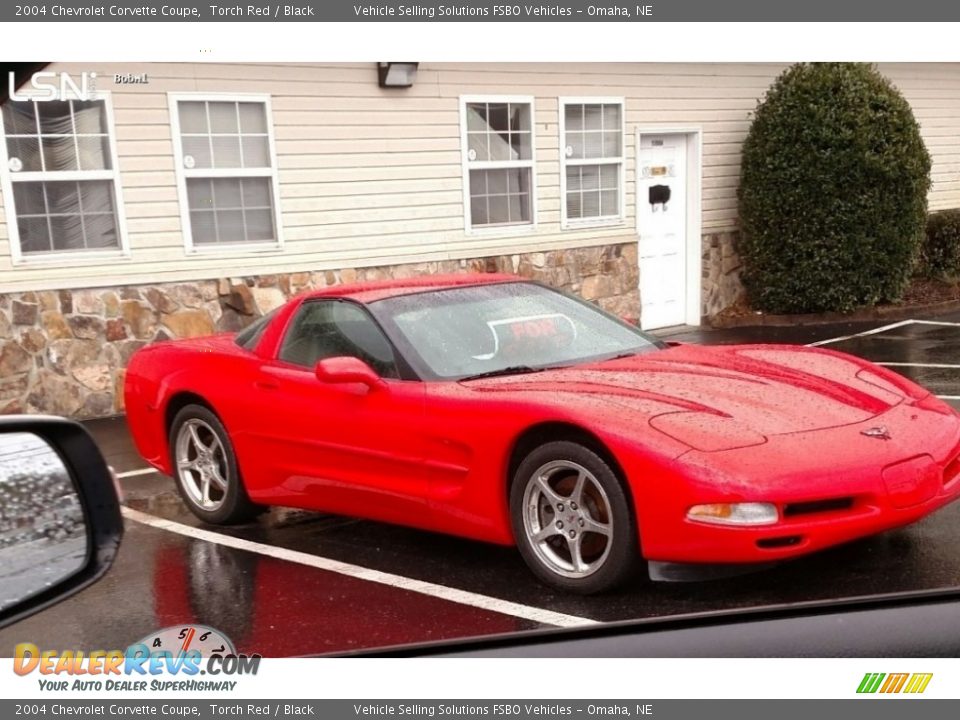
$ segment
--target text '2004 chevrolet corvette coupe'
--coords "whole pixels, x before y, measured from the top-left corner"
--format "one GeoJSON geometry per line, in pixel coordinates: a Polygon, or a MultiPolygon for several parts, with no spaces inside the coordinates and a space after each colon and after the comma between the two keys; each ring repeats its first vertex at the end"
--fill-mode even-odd
{"type": "Polygon", "coordinates": [[[374,519],[518,547],[533,572],[548,584],[579,592],[598,592],[624,581],[641,557],[661,563],[735,564],[785,559],[916,521],[960,495],[960,416],[933,395],[895,373],[852,356],[822,349],[774,345],[668,346],[587,303],[543,286],[504,275],[467,275],[331,287],[301,295],[238,333],[152,344],[133,355],[126,377],[125,404],[137,448],[153,466],[173,476],[190,511],[208,523],[247,521],[266,505],[290,506],[374,519]]]}

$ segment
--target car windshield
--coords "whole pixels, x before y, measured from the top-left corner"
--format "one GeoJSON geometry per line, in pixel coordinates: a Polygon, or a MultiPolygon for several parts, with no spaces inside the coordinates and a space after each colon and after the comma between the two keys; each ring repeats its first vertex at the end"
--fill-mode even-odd
{"type": "Polygon", "coordinates": [[[535,283],[509,282],[446,289],[393,297],[372,303],[370,308],[422,373],[430,378],[459,379],[482,375],[506,374],[574,364],[651,351],[660,347],[661,343],[591,304],[535,283]]]}

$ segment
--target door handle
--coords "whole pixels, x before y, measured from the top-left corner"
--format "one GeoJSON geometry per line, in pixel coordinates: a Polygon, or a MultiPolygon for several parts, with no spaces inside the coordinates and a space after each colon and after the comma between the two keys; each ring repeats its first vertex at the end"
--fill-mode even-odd
{"type": "Polygon", "coordinates": [[[254,385],[257,389],[267,391],[274,391],[279,390],[280,386],[278,382],[273,380],[254,380],[254,385]]]}

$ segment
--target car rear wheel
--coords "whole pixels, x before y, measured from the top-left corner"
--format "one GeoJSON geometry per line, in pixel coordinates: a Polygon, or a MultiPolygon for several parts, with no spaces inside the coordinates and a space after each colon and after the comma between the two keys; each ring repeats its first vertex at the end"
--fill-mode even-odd
{"type": "Polygon", "coordinates": [[[171,465],[179,492],[191,512],[205,522],[216,524],[232,524],[248,521],[264,510],[250,500],[241,481],[235,455],[226,429],[214,413],[202,405],[190,404],[181,409],[174,418],[170,432],[171,465]]]}
{"type": "Polygon", "coordinates": [[[543,581],[557,588],[587,594],[605,591],[623,583],[634,572],[639,557],[635,526],[629,500],[617,476],[606,462],[591,450],[577,443],[561,441],[544,444],[531,452],[518,467],[511,486],[510,503],[512,525],[519,550],[531,570],[543,581]]]}

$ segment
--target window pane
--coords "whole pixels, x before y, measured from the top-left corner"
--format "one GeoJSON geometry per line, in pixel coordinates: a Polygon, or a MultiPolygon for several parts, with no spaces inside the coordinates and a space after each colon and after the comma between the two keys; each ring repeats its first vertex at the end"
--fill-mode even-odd
{"type": "Polygon", "coordinates": [[[509,135],[489,134],[490,152],[490,160],[497,161],[503,161],[516,159],[511,148],[509,135]]]}
{"type": "Polygon", "coordinates": [[[85,212],[83,216],[83,221],[87,247],[93,249],[102,249],[119,247],[119,243],[116,230],[115,218],[113,214],[99,213],[90,215],[85,212]]]}
{"type": "Polygon", "coordinates": [[[495,132],[505,132],[509,130],[508,109],[508,104],[494,104],[492,103],[488,105],[488,124],[491,130],[495,132]]]}
{"type": "Polygon", "coordinates": [[[491,136],[485,133],[468,133],[468,160],[469,158],[469,151],[473,151],[475,155],[474,161],[488,161],[490,157],[488,146],[488,138],[491,136]]]}
{"type": "Polygon", "coordinates": [[[594,158],[603,157],[603,134],[599,132],[584,132],[584,136],[583,158],[594,158]]]}
{"type": "Polygon", "coordinates": [[[605,216],[618,215],[619,213],[619,193],[616,191],[601,191],[601,207],[600,205],[601,215],[605,216]]]}
{"type": "Polygon", "coordinates": [[[617,104],[608,104],[603,106],[603,124],[605,130],[614,130],[621,131],[622,127],[620,114],[621,112],[621,106],[617,104]]]}
{"type": "Polygon", "coordinates": [[[620,145],[621,141],[621,132],[605,132],[603,135],[603,146],[602,153],[604,157],[618,157],[621,153],[620,145]]]}
{"type": "Polygon", "coordinates": [[[594,190],[599,188],[599,166],[581,166],[581,178],[582,188],[585,190],[594,190]]]}
{"type": "Polygon", "coordinates": [[[508,196],[506,195],[493,195],[488,197],[489,207],[489,224],[501,224],[510,222],[508,196]]]}
{"type": "Polygon", "coordinates": [[[266,119],[265,104],[261,103],[242,102],[238,104],[240,120],[240,131],[243,133],[256,133],[265,134],[268,132],[266,119]]]}
{"type": "Polygon", "coordinates": [[[566,204],[567,208],[567,216],[572,219],[580,218],[582,214],[581,210],[580,193],[578,192],[572,192],[567,194],[567,200],[566,204]]]}
{"type": "Polygon", "coordinates": [[[567,133],[566,144],[564,150],[566,157],[570,158],[579,159],[584,157],[584,150],[583,148],[584,136],[582,132],[577,132],[573,133],[567,133]]]}
{"type": "Polygon", "coordinates": [[[520,104],[512,104],[509,106],[510,118],[509,116],[510,124],[509,129],[512,131],[531,131],[530,105],[525,103],[520,104]]]}
{"type": "Polygon", "coordinates": [[[487,171],[483,170],[471,170],[469,174],[470,180],[470,191],[472,196],[487,194],[487,171]]]}
{"type": "Polygon", "coordinates": [[[69,102],[56,100],[36,103],[37,113],[39,117],[41,134],[45,135],[52,134],[61,134],[72,135],[74,131],[69,102]]]}
{"type": "Polygon", "coordinates": [[[275,236],[273,226],[273,214],[271,210],[245,210],[246,230],[246,239],[250,241],[265,241],[274,240],[275,236]]]}
{"type": "Polygon", "coordinates": [[[486,118],[486,104],[467,104],[467,127],[468,131],[480,131],[485,132],[488,126],[486,118]]]}
{"type": "Polygon", "coordinates": [[[43,217],[18,218],[18,226],[20,238],[21,253],[48,252],[52,249],[50,239],[47,218],[43,217]]]}
{"type": "Polygon", "coordinates": [[[187,101],[189,102],[179,102],[179,111],[180,129],[181,133],[190,134],[206,134],[208,131],[206,111],[206,103],[202,102],[187,101]]]}
{"type": "Polygon", "coordinates": [[[531,135],[529,132],[523,132],[521,133],[511,133],[512,156],[516,159],[524,160],[528,160],[532,158],[531,135]]]}
{"type": "Polygon", "coordinates": [[[243,202],[244,206],[248,208],[272,208],[271,195],[270,180],[266,178],[246,178],[241,181],[243,202]]]}
{"type": "Polygon", "coordinates": [[[600,193],[597,191],[584,191],[581,196],[582,209],[581,213],[581,217],[598,217],[601,215],[600,210],[600,193]]]}
{"type": "Polygon", "coordinates": [[[19,172],[38,171],[42,170],[39,140],[35,137],[7,137],[7,144],[8,157],[10,161],[19,160],[21,167],[19,172]]]}
{"type": "Polygon", "coordinates": [[[13,187],[15,209],[18,216],[46,214],[46,206],[44,194],[44,184],[41,182],[14,182],[13,187]]]}
{"type": "Polygon", "coordinates": [[[77,134],[98,134],[107,135],[109,131],[107,122],[105,105],[103,101],[85,101],[73,100],[72,105],[77,134]]]}
{"type": "Polygon", "coordinates": [[[565,127],[567,131],[578,131],[583,129],[583,105],[565,105],[565,127]]]}
{"type": "Polygon", "coordinates": [[[208,179],[189,178],[186,182],[187,186],[188,202],[190,210],[213,209],[212,181],[208,179]]]}
{"type": "Polygon", "coordinates": [[[584,130],[602,130],[602,105],[584,105],[584,130]]]}
{"type": "Polygon", "coordinates": [[[58,137],[44,136],[42,142],[44,168],[47,172],[70,171],[79,169],[74,136],[58,137]]]}
{"type": "Polygon", "coordinates": [[[193,244],[207,244],[216,242],[216,235],[214,217],[213,211],[191,211],[190,216],[193,244]]]}
{"type": "Polygon", "coordinates": [[[53,250],[80,250],[85,248],[85,241],[83,231],[82,215],[76,214],[74,215],[56,215],[50,216],[50,225],[53,250]]]}
{"type": "Polygon", "coordinates": [[[78,184],[74,182],[51,182],[46,184],[47,207],[50,214],[77,214],[81,213],[80,196],[78,192],[78,184]]]}
{"type": "Polygon", "coordinates": [[[242,207],[240,180],[231,178],[220,178],[212,180],[213,188],[213,204],[216,209],[230,209],[242,207]]]}
{"type": "Polygon", "coordinates": [[[242,137],[243,157],[243,167],[270,167],[270,161],[268,141],[266,136],[242,137]]]}
{"type": "Polygon", "coordinates": [[[236,103],[232,102],[209,102],[208,107],[211,133],[231,133],[235,134],[239,132],[236,103]]]}
{"type": "Polygon", "coordinates": [[[183,137],[183,153],[186,166],[190,167],[187,158],[193,158],[193,168],[208,168],[212,166],[209,142],[207,135],[202,137],[183,137]]]}
{"type": "Polygon", "coordinates": [[[79,155],[80,170],[111,170],[109,141],[107,136],[99,136],[97,137],[77,137],[79,155]]]}
{"type": "Polygon", "coordinates": [[[619,185],[619,175],[620,165],[603,165],[600,170],[601,174],[601,187],[605,189],[616,189],[619,185]]]}
{"type": "Polygon", "coordinates": [[[216,218],[218,233],[218,240],[222,243],[233,243],[245,241],[243,210],[231,210],[216,211],[216,218]]]}
{"type": "Polygon", "coordinates": [[[484,225],[489,223],[489,215],[487,205],[486,197],[481,197],[477,198],[473,198],[471,202],[471,224],[474,226],[484,225]]]}
{"type": "Polygon", "coordinates": [[[581,188],[580,166],[574,166],[566,168],[567,188],[568,192],[579,192],[581,188]]]}
{"type": "Polygon", "coordinates": [[[489,170],[487,176],[487,191],[489,195],[500,194],[506,194],[508,191],[508,182],[507,178],[508,174],[508,170],[489,170]]]}
{"type": "Polygon", "coordinates": [[[213,136],[211,141],[213,150],[213,167],[218,168],[236,168],[241,167],[239,136],[213,136]]]}
{"type": "Polygon", "coordinates": [[[36,134],[37,130],[34,103],[30,101],[9,101],[3,105],[4,128],[7,135],[18,134],[36,134]]]}
{"type": "MultiPolygon", "coordinates": [[[[78,184],[81,196],[81,202],[84,213],[100,213],[104,212],[113,214],[114,209],[113,202],[112,181],[83,181],[78,184]]],[[[48,200],[51,195],[48,187],[48,200]]]]}

